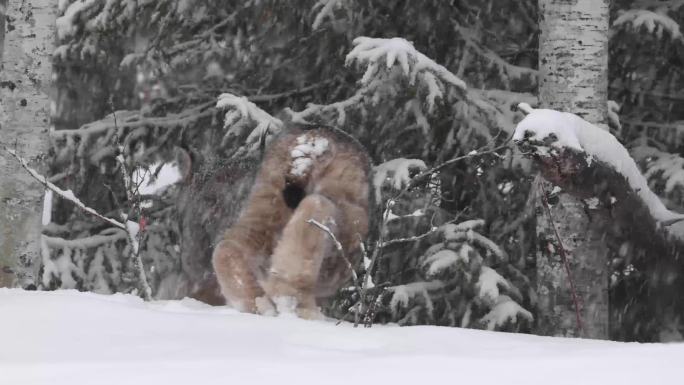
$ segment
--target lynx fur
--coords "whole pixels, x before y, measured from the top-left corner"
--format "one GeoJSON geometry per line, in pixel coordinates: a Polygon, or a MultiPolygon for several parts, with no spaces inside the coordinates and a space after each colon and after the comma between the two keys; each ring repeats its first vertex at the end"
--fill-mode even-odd
{"type": "Polygon", "coordinates": [[[331,128],[319,127],[312,129],[294,126],[276,138],[267,150],[249,196],[236,223],[227,230],[213,252],[212,262],[223,295],[232,306],[243,312],[262,313],[282,311],[286,303],[302,318],[313,318],[320,315],[315,299],[332,295],[352,275],[345,258],[355,259],[359,254],[360,243],[368,233],[369,191],[369,160],[362,146],[344,133],[331,128]],[[342,245],[344,256],[337,251],[330,236],[319,228],[307,222],[310,218],[327,226],[342,245]]]}

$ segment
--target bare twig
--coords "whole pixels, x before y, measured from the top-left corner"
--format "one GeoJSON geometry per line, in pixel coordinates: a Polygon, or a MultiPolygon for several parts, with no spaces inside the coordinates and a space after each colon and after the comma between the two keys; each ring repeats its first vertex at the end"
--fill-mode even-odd
{"type": "MultiPolygon", "coordinates": [[[[142,234],[139,227],[134,235],[132,229],[126,226],[126,231],[129,243],[131,246],[131,255],[135,262],[143,294],[143,299],[149,301],[153,293],[146,276],[143,263],[140,254],[140,243],[142,239],[142,234]]],[[[116,141],[117,141],[119,153],[116,159],[119,162],[122,169],[122,176],[128,200],[133,204],[132,210],[136,210],[139,218],[142,216],[140,201],[133,198],[138,195],[138,191],[139,185],[135,186],[132,180],[130,180],[130,175],[126,166],[124,155],[124,148],[117,133],[116,141]]],[[[112,114],[114,123],[114,127],[118,134],[118,124],[116,114],[114,110],[112,101],[110,98],[110,104],[112,108],[112,114]]],[[[128,223],[128,219],[129,215],[125,214],[122,209],[121,214],[122,219],[128,223]]]]}
{"type": "Polygon", "coordinates": [[[263,94],[251,96],[248,96],[247,99],[252,102],[266,102],[284,98],[309,92],[323,87],[334,82],[336,79],[328,79],[323,81],[304,87],[297,89],[274,94],[263,94]]]}
{"type": "MultiPolygon", "coordinates": [[[[340,254],[343,259],[346,263],[347,267],[351,272],[355,287],[360,296],[362,292],[362,288],[359,285],[358,280],[358,276],[351,262],[346,255],[341,244],[337,239],[331,229],[327,226],[319,222],[314,219],[309,219],[305,222],[317,227],[328,235],[333,242],[337,250],[340,254]]],[[[358,325],[361,302],[357,303],[354,327],[357,327],[358,325]]]]}
{"type": "Polygon", "coordinates": [[[468,154],[453,158],[441,163],[414,176],[410,182],[393,198],[396,199],[401,195],[425,180],[428,177],[440,170],[452,164],[465,159],[477,157],[485,155],[494,154],[501,156],[496,152],[510,147],[506,144],[494,148],[487,146],[481,148],[470,152],[468,154]]]}
{"type": "Polygon", "coordinates": [[[457,216],[450,220],[444,223],[439,226],[434,226],[429,230],[421,234],[414,236],[401,238],[397,238],[385,241],[379,247],[387,247],[394,244],[409,242],[418,241],[427,237],[439,231],[440,231],[441,227],[447,224],[456,222],[461,219],[461,215],[457,215],[457,216]]]}

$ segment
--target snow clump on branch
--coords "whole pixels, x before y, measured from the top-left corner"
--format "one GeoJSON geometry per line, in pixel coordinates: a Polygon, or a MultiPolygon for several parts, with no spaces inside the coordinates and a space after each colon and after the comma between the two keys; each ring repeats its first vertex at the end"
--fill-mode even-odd
{"type": "Polygon", "coordinates": [[[410,183],[412,179],[411,175],[412,171],[417,172],[423,171],[427,169],[425,162],[419,159],[397,158],[383,163],[374,167],[373,186],[376,193],[376,199],[380,202],[382,186],[388,181],[394,189],[399,190],[410,183]]]}
{"type": "Polygon", "coordinates": [[[519,316],[531,323],[534,319],[531,312],[529,312],[509,297],[505,295],[499,295],[494,306],[489,313],[486,314],[481,320],[485,325],[487,330],[495,330],[495,328],[503,326],[508,322],[517,322],[519,316]]]}

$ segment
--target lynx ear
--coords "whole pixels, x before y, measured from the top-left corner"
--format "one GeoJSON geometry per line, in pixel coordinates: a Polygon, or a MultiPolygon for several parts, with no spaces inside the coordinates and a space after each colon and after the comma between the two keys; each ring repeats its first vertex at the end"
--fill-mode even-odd
{"type": "Polygon", "coordinates": [[[180,147],[174,147],[174,157],[177,164],[182,177],[182,182],[189,182],[192,176],[192,159],[189,153],[184,149],[180,147]]]}

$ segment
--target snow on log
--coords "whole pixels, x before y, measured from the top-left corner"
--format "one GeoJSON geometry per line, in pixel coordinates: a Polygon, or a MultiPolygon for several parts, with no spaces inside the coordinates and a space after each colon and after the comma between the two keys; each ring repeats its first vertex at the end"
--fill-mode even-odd
{"type": "MultiPolygon", "coordinates": [[[[656,194],[651,191],[646,180],[624,146],[609,132],[590,123],[573,114],[546,109],[534,109],[517,125],[513,138],[514,142],[527,151],[531,151],[541,160],[543,177],[566,189],[571,179],[574,186],[584,185],[583,192],[588,193],[586,183],[592,181],[599,185],[610,181],[603,178],[596,178],[597,174],[577,177],[590,169],[597,170],[605,165],[619,176],[623,177],[628,184],[627,188],[639,198],[648,209],[654,220],[661,223],[668,224],[684,219],[684,215],[668,210],[656,194]]],[[[612,202],[622,193],[613,187],[610,191],[613,195],[607,198],[612,202]]]]}

